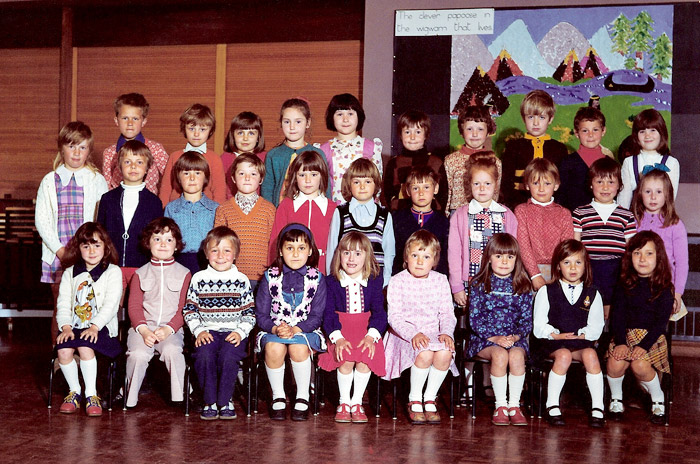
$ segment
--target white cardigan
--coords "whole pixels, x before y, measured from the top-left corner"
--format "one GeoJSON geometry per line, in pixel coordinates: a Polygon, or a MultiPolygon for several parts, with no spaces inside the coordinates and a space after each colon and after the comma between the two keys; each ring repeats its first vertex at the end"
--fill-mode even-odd
{"type": "MultiPolygon", "coordinates": [[[[91,323],[96,325],[100,330],[107,325],[110,337],[118,336],[118,308],[122,293],[122,276],[121,269],[112,263],[108,267],[97,281],[93,283],[97,312],[93,316],[91,323]]],[[[73,318],[73,306],[79,285],[87,280],[93,281],[88,272],[83,272],[74,277],[73,275],[74,265],[64,271],[59,289],[56,318],[59,330],[66,325],[72,326],[73,318]]]]}
{"type": "MultiPolygon", "coordinates": [[[[35,224],[42,241],[42,261],[51,264],[54,260],[57,252],[62,246],[58,236],[58,203],[54,177],[56,171],[51,171],[42,179],[37,193],[35,213],[35,224]]],[[[89,171],[83,186],[84,201],[83,206],[83,222],[95,221],[98,203],[101,197],[108,189],[105,178],[98,172],[89,171]]]]}

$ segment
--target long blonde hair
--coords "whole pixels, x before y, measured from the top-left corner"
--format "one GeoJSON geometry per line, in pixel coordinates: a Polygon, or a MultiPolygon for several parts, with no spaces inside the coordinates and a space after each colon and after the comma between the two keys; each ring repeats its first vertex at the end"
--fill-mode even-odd
{"type": "Polygon", "coordinates": [[[341,268],[341,256],[342,252],[350,250],[351,251],[358,249],[365,251],[366,257],[362,272],[362,279],[368,279],[371,277],[376,277],[380,272],[380,267],[375,257],[371,242],[367,236],[357,231],[351,231],[342,237],[338,244],[331,262],[331,274],[339,280],[341,279],[340,272],[341,268]]]}

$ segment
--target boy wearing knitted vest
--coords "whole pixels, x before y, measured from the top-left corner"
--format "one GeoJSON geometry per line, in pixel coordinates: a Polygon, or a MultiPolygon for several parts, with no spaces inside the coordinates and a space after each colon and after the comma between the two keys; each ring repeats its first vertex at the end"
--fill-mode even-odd
{"type": "Polygon", "coordinates": [[[117,153],[127,140],[138,140],[147,146],[153,157],[153,162],[147,172],[145,180],[147,189],[157,196],[160,181],[165,169],[168,159],[168,154],[160,143],[151,140],[144,137],[141,131],[146,124],[149,110],[149,104],[143,95],[136,93],[122,94],[115,100],[114,105],[115,116],[114,121],[120,131],[120,135],[116,143],[105,149],[103,153],[103,174],[107,182],[109,189],[113,189],[120,185],[122,174],[117,164],[118,160],[117,153]]]}
{"type": "Polygon", "coordinates": [[[276,211],[273,204],[258,195],[258,188],[265,176],[265,165],[257,156],[249,154],[242,154],[237,157],[232,166],[231,172],[232,179],[237,189],[236,195],[217,208],[215,216],[214,227],[224,225],[234,230],[241,240],[241,250],[236,262],[237,268],[247,276],[254,291],[268,264],[268,248],[276,211]]]}
{"type": "Polygon", "coordinates": [[[561,241],[574,238],[573,224],[570,211],[554,202],[553,194],[560,186],[559,173],[554,163],[546,159],[536,157],[526,167],[523,174],[523,180],[532,197],[527,202],[516,206],[515,213],[518,223],[517,237],[526,271],[532,280],[533,287],[537,290],[551,280],[551,262],[554,250],[561,241]]]}
{"type": "Polygon", "coordinates": [[[521,116],[525,124],[527,132],[523,138],[512,139],[507,142],[501,158],[502,162],[501,198],[503,203],[513,210],[518,205],[527,201],[528,197],[525,183],[522,178],[525,167],[532,159],[543,158],[553,162],[558,168],[568,151],[565,145],[553,139],[546,133],[555,113],[553,98],[546,92],[542,90],[533,90],[526,95],[520,107],[521,116]]]}

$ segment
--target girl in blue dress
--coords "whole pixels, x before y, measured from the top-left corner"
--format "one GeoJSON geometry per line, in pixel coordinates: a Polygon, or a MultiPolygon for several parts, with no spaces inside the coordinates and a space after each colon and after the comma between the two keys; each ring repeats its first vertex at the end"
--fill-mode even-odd
{"type": "Polygon", "coordinates": [[[471,334],[467,357],[479,356],[491,361],[491,378],[496,404],[492,422],[496,425],[527,425],[527,421],[520,410],[520,400],[525,378],[525,361],[529,353],[528,336],[532,329],[532,305],[531,282],[523,265],[517,240],[511,235],[506,233],[496,233],[489,241],[484,250],[480,270],[472,280],[469,300],[471,334]],[[510,391],[510,398],[506,397],[506,390],[510,391]]]}
{"type": "Polygon", "coordinates": [[[297,388],[296,398],[291,416],[292,420],[308,420],[308,414],[312,353],[326,350],[325,339],[320,329],[326,305],[326,281],[317,267],[319,254],[311,232],[307,227],[297,223],[292,223],[283,228],[279,235],[277,243],[277,258],[270,268],[263,274],[258,289],[256,301],[256,314],[257,324],[261,329],[256,339],[256,353],[264,352],[265,366],[272,392],[272,401],[270,405],[270,417],[274,420],[286,420],[286,397],[284,387],[285,358],[289,353],[294,378],[297,388]]]}

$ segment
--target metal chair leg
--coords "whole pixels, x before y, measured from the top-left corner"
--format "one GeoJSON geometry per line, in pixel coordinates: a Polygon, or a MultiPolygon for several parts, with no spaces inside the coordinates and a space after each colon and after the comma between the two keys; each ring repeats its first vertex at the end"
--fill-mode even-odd
{"type": "Polygon", "coordinates": [[[392,384],[393,391],[392,402],[392,419],[397,421],[397,381],[395,380],[391,380],[392,384]]]}
{"type": "Polygon", "coordinates": [[[56,358],[52,357],[51,359],[51,363],[49,373],[49,385],[47,401],[47,408],[50,409],[52,408],[51,404],[53,391],[53,387],[54,367],[56,358]]]}
{"type": "Polygon", "coordinates": [[[184,386],[184,398],[185,416],[189,418],[190,400],[190,384],[191,380],[190,375],[190,371],[191,367],[187,364],[185,369],[184,386]]]}
{"type": "Polygon", "coordinates": [[[376,396],[376,400],[375,417],[379,418],[380,417],[381,407],[381,377],[377,376],[376,396]]]}

